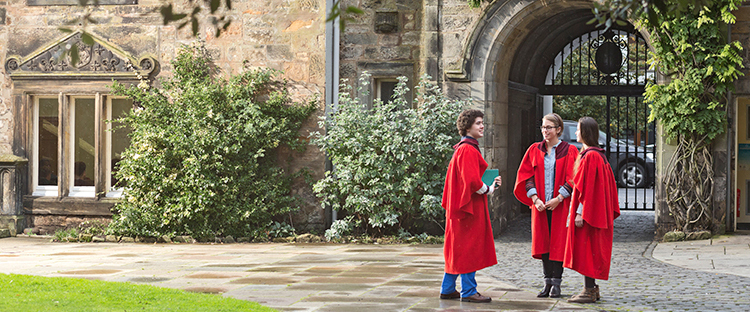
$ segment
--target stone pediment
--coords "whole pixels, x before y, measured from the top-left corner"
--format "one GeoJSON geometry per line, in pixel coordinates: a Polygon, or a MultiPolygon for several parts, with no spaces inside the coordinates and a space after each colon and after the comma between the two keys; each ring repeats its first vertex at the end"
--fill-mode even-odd
{"type": "Polygon", "coordinates": [[[103,40],[93,36],[94,44],[89,46],[82,41],[82,31],[76,31],[24,57],[18,56],[11,56],[6,60],[5,67],[6,72],[10,74],[11,79],[89,79],[138,79],[148,77],[154,70],[157,64],[153,57],[147,56],[137,59],[127,53],[103,40]],[[78,62],[72,66],[71,56],[67,53],[74,44],[78,48],[78,62]]]}

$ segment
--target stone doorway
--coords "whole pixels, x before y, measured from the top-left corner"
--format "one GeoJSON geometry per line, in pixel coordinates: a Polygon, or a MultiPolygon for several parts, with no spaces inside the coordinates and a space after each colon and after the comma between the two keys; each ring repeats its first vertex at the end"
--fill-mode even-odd
{"type": "MultiPolygon", "coordinates": [[[[451,83],[470,85],[470,95],[476,105],[485,110],[485,123],[490,125],[483,142],[485,157],[493,168],[498,168],[505,181],[514,182],[518,166],[527,147],[542,138],[538,130],[539,121],[545,112],[545,95],[551,95],[546,87],[555,59],[574,39],[597,31],[596,25],[586,23],[593,18],[591,1],[512,1],[501,2],[497,2],[485,10],[483,17],[475,27],[466,44],[460,61],[446,68],[446,79],[451,83]]],[[[512,197],[512,183],[505,183],[503,192],[491,198],[490,203],[495,229],[504,228],[510,218],[529,210],[512,197]]],[[[630,94],[614,94],[610,101],[628,101],[620,97],[633,95],[632,89],[630,94]]]]}

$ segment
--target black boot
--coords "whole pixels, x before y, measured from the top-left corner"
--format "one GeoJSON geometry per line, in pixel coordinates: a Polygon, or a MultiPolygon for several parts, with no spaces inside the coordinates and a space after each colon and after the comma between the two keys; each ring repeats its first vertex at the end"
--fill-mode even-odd
{"type": "Polygon", "coordinates": [[[561,295],[561,291],[560,287],[561,283],[561,278],[551,278],[551,280],[552,286],[550,290],[549,295],[551,298],[559,298],[561,295]]]}
{"type": "Polygon", "coordinates": [[[544,286],[543,290],[536,296],[540,298],[544,297],[548,297],[550,294],[550,293],[552,286],[552,279],[550,278],[544,278],[545,284],[545,288],[544,286]]]}

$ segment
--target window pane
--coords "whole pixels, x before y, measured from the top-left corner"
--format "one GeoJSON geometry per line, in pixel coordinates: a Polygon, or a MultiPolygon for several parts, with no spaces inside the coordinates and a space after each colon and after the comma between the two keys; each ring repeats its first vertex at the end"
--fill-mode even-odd
{"type": "Polygon", "coordinates": [[[92,98],[75,98],[74,132],[73,142],[74,148],[74,159],[75,163],[74,168],[74,186],[93,186],[95,181],[91,178],[94,172],[94,166],[95,144],[94,140],[95,130],[95,100],[92,98]]]}
{"type": "Polygon", "coordinates": [[[381,79],[379,88],[380,92],[379,97],[383,102],[387,102],[392,99],[393,96],[395,92],[395,88],[398,82],[396,81],[382,81],[381,79]]]}
{"type": "Polygon", "coordinates": [[[38,149],[38,185],[57,185],[58,169],[58,99],[49,99],[40,98],[38,101],[38,127],[37,131],[38,149]]]}
{"type": "MultiPolygon", "coordinates": [[[[113,130],[111,134],[111,149],[110,170],[111,174],[109,178],[111,187],[124,187],[123,183],[115,178],[115,174],[118,169],[118,164],[121,159],[122,152],[130,145],[130,139],[128,135],[131,131],[131,129],[123,124],[122,123],[112,122],[111,126],[113,130]]],[[[129,113],[132,107],[132,100],[128,99],[112,99],[111,112],[111,119],[115,120],[123,117],[129,113]]]]}

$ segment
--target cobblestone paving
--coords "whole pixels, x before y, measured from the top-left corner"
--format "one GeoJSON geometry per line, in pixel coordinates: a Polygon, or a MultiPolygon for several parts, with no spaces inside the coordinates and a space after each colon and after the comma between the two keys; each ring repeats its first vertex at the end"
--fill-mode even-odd
{"type": "MultiPolygon", "coordinates": [[[[653,241],[654,231],[654,211],[624,211],[615,222],[614,240],[612,266],[609,281],[597,281],[601,289],[602,299],[598,304],[583,305],[588,308],[599,309],[603,311],[750,311],[750,278],[723,274],[715,274],[686,269],[666,264],[654,259],[650,255],[655,245],[653,241]]],[[[530,253],[531,244],[530,217],[524,216],[512,221],[508,229],[497,238],[498,265],[487,269],[482,272],[501,280],[509,282],[525,290],[538,291],[543,286],[541,261],[531,258],[530,253]]],[[[579,292],[583,286],[583,277],[575,271],[566,269],[563,275],[562,291],[564,300],[579,292]]]]}

